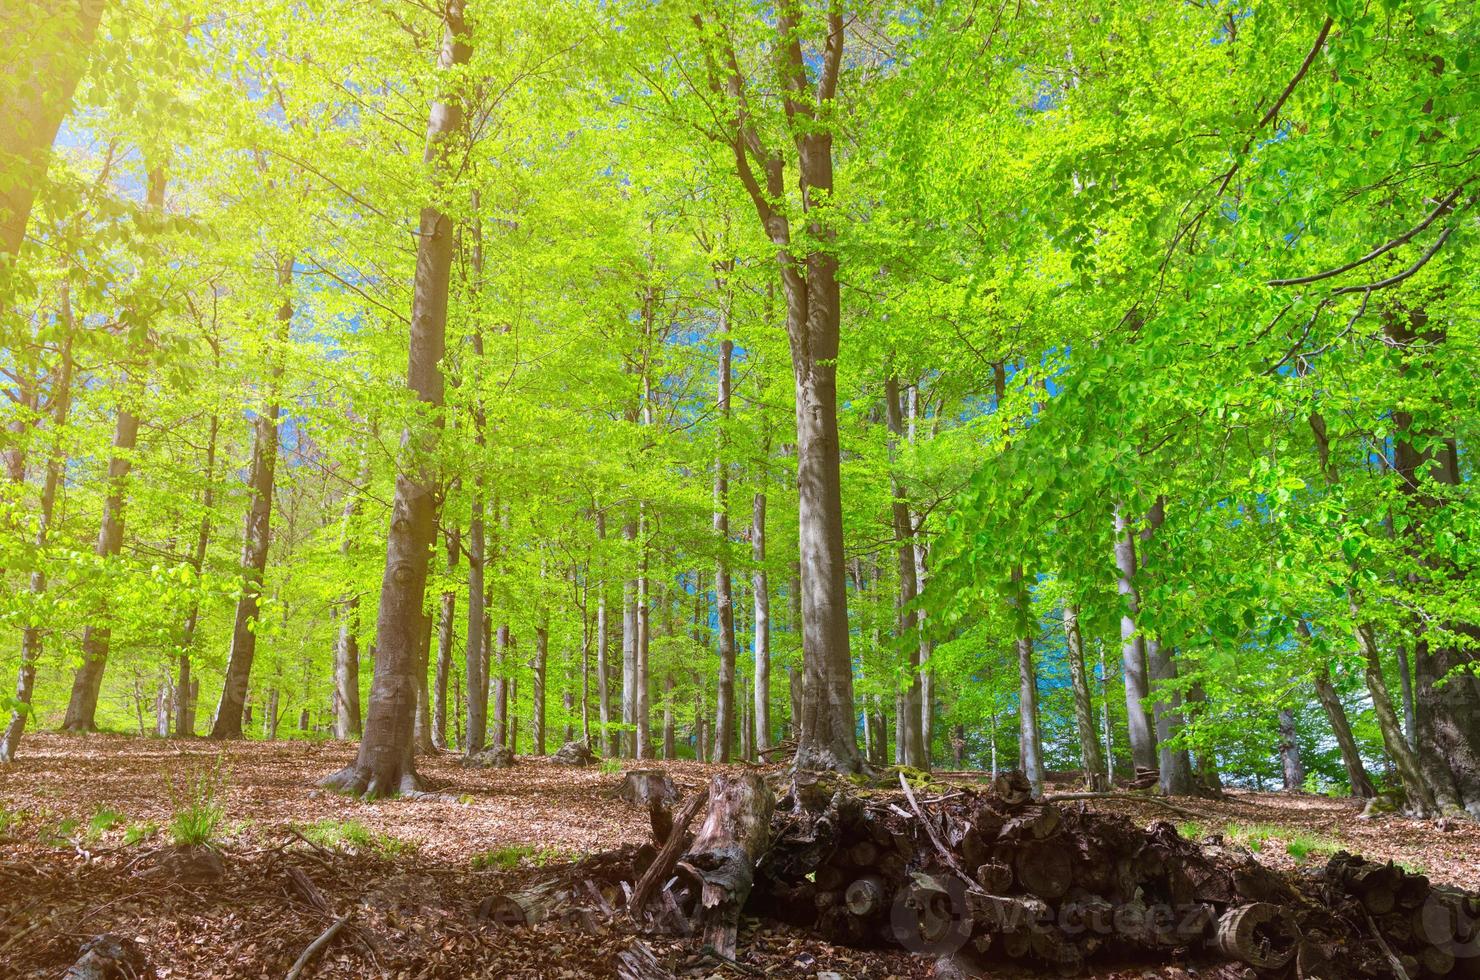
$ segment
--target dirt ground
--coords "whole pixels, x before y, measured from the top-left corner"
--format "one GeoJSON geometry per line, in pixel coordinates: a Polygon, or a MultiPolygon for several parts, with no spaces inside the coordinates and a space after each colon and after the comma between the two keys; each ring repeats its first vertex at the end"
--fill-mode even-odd
{"type": "MultiPolygon", "coordinates": [[[[0,977],[55,977],[76,959],[80,943],[103,932],[137,939],[161,977],[283,977],[299,954],[337,917],[353,911],[358,931],[346,928],[304,972],[311,977],[606,977],[634,933],[622,919],[601,923],[595,936],[547,925],[510,930],[478,920],[474,913],[483,897],[534,880],[561,862],[650,839],[647,812],[615,799],[620,774],[525,759],[513,770],[462,770],[448,754],[418,763],[439,791],[433,798],[365,804],[316,790],[315,781],[350,760],[351,748],[335,743],[183,743],[118,736],[75,737],[44,733],[27,737],[22,760],[0,771],[0,977]],[[225,874],[197,882],[165,869],[171,817],[194,798],[200,785],[213,785],[225,818],[216,841],[225,874]],[[294,868],[318,886],[329,907],[315,910],[288,885],[294,868]]],[[[1360,821],[1353,802],[1301,795],[1239,792],[1223,803],[1179,799],[1180,813],[1146,802],[1094,801],[1141,823],[1170,819],[1186,833],[1222,833],[1276,867],[1320,866],[1336,847],[1395,861],[1442,883],[1480,889],[1480,826],[1396,820],[1360,821]]],[[[814,977],[830,971],[841,977],[929,977],[934,964],[902,953],[837,948],[774,923],[746,920],[739,966],[706,964],[683,943],[652,943],[670,967],[704,976],[814,977]]],[[[717,768],[692,762],[660,763],[682,789],[695,789],[717,768]]],[[[1186,977],[1174,964],[1150,971],[1149,976],[1186,977]]]]}

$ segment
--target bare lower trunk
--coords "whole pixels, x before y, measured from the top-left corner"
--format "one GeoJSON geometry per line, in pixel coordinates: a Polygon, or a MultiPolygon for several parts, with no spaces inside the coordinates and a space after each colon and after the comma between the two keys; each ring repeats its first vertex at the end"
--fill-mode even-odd
{"type": "Polygon", "coordinates": [[[1092,699],[1085,667],[1082,637],[1077,606],[1066,602],[1062,612],[1065,629],[1067,657],[1074,702],[1075,719],[1080,745],[1082,768],[1086,790],[1099,791],[1107,788],[1103,758],[1094,721],[1092,699]]]}
{"type": "Polygon", "coordinates": [[[1297,792],[1303,789],[1305,777],[1305,769],[1301,758],[1295,716],[1289,708],[1280,710],[1278,719],[1280,738],[1279,751],[1281,762],[1284,790],[1288,792],[1297,792]]]}
{"type": "MultiPolygon", "coordinates": [[[[195,733],[196,694],[200,682],[191,675],[191,659],[199,621],[200,601],[198,592],[192,596],[190,607],[181,633],[175,729],[175,737],[193,737],[195,733]]],[[[202,494],[202,516],[191,564],[198,578],[203,570],[212,530],[212,509],[214,498],[214,466],[219,427],[219,419],[213,415],[210,421],[204,475],[204,488],[202,494]]]]}
{"type": "Polygon", "coordinates": [[[1339,747],[1353,796],[1362,799],[1371,798],[1377,794],[1369,777],[1341,701],[1331,681],[1328,669],[1323,666],[1313,679],[1318,696],[1332,729],[1333,735],[1339,747]]]}
{"type": "Polygon", "coordinates": [[[548,629],[544,626],[536,627],[535,650],[533,665],[533,705],[532,710],[534,754],[542,756],[547,755],[546,736],[546,697],[548,650],[548,629]]]}
{"type": "Polygon", "coordinates": [[[455,629],[455,591],[447,590],[442,593],[439,612],[438,647],[433,696],[432,743],[438,749],[448,749],[447,731],[448,683],[452,670],[452,653],[455,629]]]}
{"type": "Polygon", "coordinates": [[[1133,764],[1139,768],[1152,769],[1159,765],[1153,729],[1144,704],[1149,695],[1148,669],[1144,636],[1138,631],[1139,595],[1135,580],[1136,564],[1135,542],[1124,516],[1122,507],[1118,506],[1114,510],[1115,556],[1119,571],[1118,588],[1123,604],[1121,621],[1122,655],[1129,738],[1133,764]]]}
{"type": "Polygon", "coordinates": [[[1352,606],[1357,641],[1365,662],[1364,675],[1386,751],[1398,774],[1406,795],[1410,812],[1416,817],[1429,817],[1437,814],[1438,808],[1434,795],[1425,779],[1419,759],[1405,737],[1382,671],[1381,660],[1372,627],[1358,618],[1356,605],[1354,600],[1352,606]]]}
{"type": "MultiPolygon", "coordinates": [[[[124,528],[124,512],[126,504],[125,483],[131,467],[131,455],[136,445],[139,421],[129,409],[119,408],[113,441],[114,454],[109,463],[107,477],[110,492],[105,501],[102,525],[94,550],[97,557],[106,559],[116,556],[120,552],[124,528]]],[[[96,710],[109,649],[110,630],[107,626],[90,623],[84,627],[82,641],[82,664],[76,672],[63,725],[67,731],[83,732],[96,730],[96,710]]]]}
{"type": "MultiPolygon", "coordinates": [[[[334,736],[339,739],[359,738],[362,723],[360,698],[359,653],[357,635],[359,604],[358,593],[351,592],[342,599],[338,610],[339,626],[334,651],[334,736]]],[[[350,488],[343,507],[340,552],[341,558],[347,565],[353,549],[354,525],[362,505],[362,489],[368,485],[370,476],[368,455],[361,466],[359,486],[350,488]]]]}
{"type": "MultiPolygon", "coordinates": [[[[635,758],[648,759],[652,756],[649,656],[650,648],[650,621],[649,580],[647,574],[647,559],[645,549],[640,564],[641,572],[637,581],[637,593],[636,612],[637,620],[635,682],[636,712],[635,758]]],[[[646,549],[646,525],[643,521],[641,538],[642,548],[646,549]]]]}
{"type": "Polygon", "coordinates": [[[1039,726],[1036,670],[1033,658],[1033,637],[1025,632],[1016,639],[1020,685],[1019,700],[1020,748],[1022,765],[1035,797],[1042,795],[1045,776],[1042,745],[1039,726]]]}
{"type": "Polygon", "coordinates": [[[509,746],[509,681],[505,669],[511,644],[511,634],[507,623],[498,627],[494,644],[496,665],[493,671],[492,689],[493,693],[493,744],[497,749],[509,746]]]}
{"type": "Polygon", "coordinates": [[[475,493],[470,517],[468,582],[469,598],[465,641],[466,707],[467,721],[465,750],[471,756],[485,747],[488,713],[488,679],[485,672],[487,653],[485,646],[486,631],[485,586],[484,577],[486,554],[483,500],[475,493]]]}
{"type": "MultiPolygon", "coordinates": [[[[596,629],[597,662],[596,669],[598,712],[601,734],[602,754],[615,757],[618,753],[618,739],[612,728],[613,723],[610,686],[611,666],[609,661],[610,635],[608,620],[607,584],[604,578],[597,581],[597,606],[596,629]]],[[[597,511],[595,519],[597,539],[601,541],[605,539],[605,518],[603,512],[597,511]]]]}
{"type": "MultiPolygon", "coordinates": [[[[222,693],[210,735],[216,739],[242,737],[242,712],[255,656],[261,592],[270,541],[270,525],[278,444],[279,386],[284,367],[283,352],[279,351],[275,357],[270,380],[269,404],[265,413],[254,420],[253,452],[249,476],[251,499],[246,520],[241,566],[242,590],[237,604],[222,693]]],[[[277,314],[279,345],[285,345],[293,309],[290,299],[285,296],[277,314]]],[[[292,285],[293,258],[287,257],[280,260],[278,268],[278,285],[285,294],[292,285]]]]}
{"type": "MultiPolygon", "coordinates": [[[[899,609],[898,634],[908,652],[909,667],[908,682],[899,705],[899,714],[896,726],[901,764],[922,770],[928,766],[923,733],[923,696],[921,678],[920,641],[914,604],[918,593],[912,524],[904,485],[897,475],[891,475],[892,495],[891,513],[899,582],[899,609]]],[[[885,406],[890,435],[889,444],[891,460],[896,453],[898,440],[904,431],[898,383],[892,375],[885,382],[885,406]]]]}
{"type": "MultiPolygon", "coordinates": [[[[414,764],[414,729],[417,694],[416,672],[419,666],[425,683],[425,650],[430,628],[422,611],[430,554],[435,542],[439,490],[426,462],[435,446],[437,426],[420,426],[403,434],[403,444],[416,447],[416,463],[397,474],[377,625],[377,654],[364,733],[356,762],[324,781],[338,791],[377,797],[421,788],[414,764]]],[[[409,347],[408,386],[435,413],[443,403],[443,381],[441,372],[454,235],[450,220],[433,206],[421,212],[409,347]]],[[[444,30],[438,66],[444,71],[469,62],[462,0],[451,0],[443,8],[444,30]]],[[[454,97],[433,104],[429,121],[426,157],[430,163],[442,160],[442,142],[461,129],[461,107],[454,97]]]]}
{"type": "MultiPolygon", "coordinates": [[[[62,317],[66,332],[63,337],[60,355],[61,363],[51,392],[53,438],[47,462],[34,539],[36,565],[30,576],[29,587],[33,600],[39,600],[46,591],[47,581],[43,563],[53,517],[57,492],[63,475],[65,460],[62,449],[62,434],[70,407],[73,370],[72,349],[74,325],[69,295],[65,283],[61,288],[62,317]]],[[[22,645],[14,701],[9,722],[0,743],[0,764],[13,761],[28,719],[31,714],[36,668],[42,652],[42,628],[29,624],[22,632],[22,645]]]]}
{"type": "MultiPolygon", "coordinates": [[[[636,757],[637,695],[637,607],[635,599],[637,590],[635,580],[627,580],[623,587],[623,612],[622,635],[623,651],[622,674],[622,720],[624,727],[621,739],[622,747],[621,754],[629,758],[636,757]]],[[[630,522],[623,527],[623,537],[630,542],[635,542],[637,535],[636,522],[630,522]]]]}
{"type": "Polygon", "coordinates": [[[719,329],[720,335],[716,408],[719,418],[719,433],[714,488],[713,526],[718,554],[714,581],[718,619],[717,641],[719,664],[715,724],[715,743],[714,762],[730,762],[735,733],[735,689],[736,647],[731,572],[729,558],[728,463],[725,458],[725,426],[730,414],[731,386],[731,353],[734,345],[728,336],[728,326],[722,315],[719,329]]]}
{"type": "Polygon", "coordinates": [[[752,518],[752,557],[756,566],[752,574],[753,611],[754,705],[755,751],[763,752],[771,747],[770,675],[770,607],[768,579],[764,564],[765,556],[766,498],[765,492],[757,492],[754,496],[752,518]]]}

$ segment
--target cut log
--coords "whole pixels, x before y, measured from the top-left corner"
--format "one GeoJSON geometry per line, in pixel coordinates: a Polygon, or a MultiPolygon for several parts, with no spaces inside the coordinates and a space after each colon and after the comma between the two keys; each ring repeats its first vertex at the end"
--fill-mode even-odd
{"type": "Polygon", "coordinates": [[[79,958],[63,973],[63,980],[132,980],[155,975],[142,946],[132,938],[114,934],[104,934],[89,939],[81,946],[79,958]]]}
{"type": "Polygon", "coordinates": [[[971,920],[964,889],[951,878],[915,872],[910,875],[904,900],[895,904],[891,913],[891,924],[900,944],[915,952],[932,952],[958,947],[970,936],[971,920]]]}
{"type": "Polygon", "coordinates": [[[1217,948],[1225,954],[1260,970],[1277,970],[1286,965],[1295,954],[1300,938],[1291,918],[1286,910],[1270,903],[1253,903],[1229,910],[1218,921],[1215,937],[1217,948]]]}
{"type": "Polygon", "coordinates": [[[702,923],[704,942],[723,957],[734,960],[740,911],[752,890],[755,865],[769,846],[771,817],[775,800],[758,772],[745,772],[714,775],[709,788],[709,810],[683,862],[694,869],[702,881],[700,918],[702,923]]]}
{"type": "Polygon", "coordinates": [[[1040,840],[1050,837],[1060,828],[1061,820],[1058,808],[1049,803],[1044,805],[1025,808],[1005,823],[1000,832],[1001,838],[1009,840],[1040,840]]]}
{"type": "Polygon", "coordinates": [[[849,912],[856,917],[870,918],[882,913],[887,906],[888,896],[883,879],[877,875],[868,875],[851,882],[845,893],[845,901],[849,912]]]}
{"type": "Polygon", "coordinates": [[[1014,853],[1013,866],[1017,880],[1024,890],[1036,896],[1053,902],[1064,896],[1072,883],[1072,866],[1071,855],[1063,843],[1054,841],[1029,841],[1015,845],[1012,849],[1014,853]]]}
{"type": "Polygon", "coordinates": [[[574,741],[568,741],[551,757],[551,761],[558,764],[583,767],[598,764],[601,760],[584,741],[574,741]]]}
{"type": "Polygon", "coordinates": [[[568,900],[569,894],[554,880],[539,883],[523,891],[492,894],[484,898],[479,907],[476,917],[505,927],[523,927],[535,925],[552,916],[568,900]]]}
{"type": "Polygon", "coordinates": [[[638,940],[617,956],[617,964],[616,975],[619,980],[670,980],[676,975],[660,962],[647,944],[638,940]]]}
{"type": "Polygon", "coordinates": [[[975,877],[979,885],[987,892],[993,894],[999,894],[1005,892],[1011,888],[1014,878],[1012,870],[1004,863],[993,861],[989,861],[978,865],[975,877]]]}

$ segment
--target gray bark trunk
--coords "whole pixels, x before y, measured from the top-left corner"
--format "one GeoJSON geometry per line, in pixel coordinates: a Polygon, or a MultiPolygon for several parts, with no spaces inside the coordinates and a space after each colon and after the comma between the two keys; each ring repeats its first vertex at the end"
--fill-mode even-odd
{"type": "MultiPolygon", "coordinates": [[[[441,594],[438,625],[438,650],[435,675],[432,729],[432,742],[437,749],[447,749],[448,680],[452,673],[453,661],[453,648],[456,630],[455,617],[456,590],[448,589],[441,594]]],[[[444,533],[449,579],[455,574],[460,552],[460,533],[456,526],[444,533]]]]}
{"type": "Polygon", "coordinates": [[[1140,768],[1155,768],[1159,765],[1154,732],[1144,704],[1149,694],[1148,668],[1144,635],[1138,630],[1139,595],[1135,577],[1137,564],[1135,542],[1121,508],[1118,504],[1114,510],[1115,556],[1119,575],[1117,586],[1123,604],[1121,620],[1122,654],[1128,722],[1128,731],[1133,764],[1140,768]]]}
{"type": "MultiPolygon", "coordinates": [[[[364,734],[355,763],[324,781],[339,791],[374,797],[421,789],[414,765],[414,730],[417,689],[415,673],[420,664],[425,685],[424,653],[429,629],[422,611],[430,554],[435,543],[438,496],[434,474],[420,461],[415,469],[397,473],[377,627],[377,652],[364,734]]],[[[408,385],[422,403],[437,413],[443,403],[442,361],[453,250],[453,230],[449,218],[430,205],[421,210],[409,345],[408,385]]],[[[449,0],[442,9],[444,28],[438,63],[443,72],[468,62],[471,51],[467,42],[463,0],[449,0]]],[[[431,106],[425,160],[440,164],[445,141],[462,128],[462,109],[456,98],[445,96],[431,106]]],[[[402,444],[415,446],[421,460],[432,454],[438,426],[405,432],[402,444]]]]}
{"type": "Polygon", "coordinates": [[[535,651],[532,665],[533,677],[532,733],[535,754],[542,756],[547,754],[546,737],[546,698],[548,651],[548,627],[542,625],[536,628],[535,651]]]}
{"type": "Polygon", "coordinates": [[[1290,708],[1280,709],[1278,718],[1280,738],[1279,751],[1281,761],[1284,790],[1288,792],[1302,791],[1306,773],[1301,757],[1295,717],[1290,708]]]}
{"type": "MultiPolygon", "coordinates": [[[[274,358],[269,381],[269,403],[265,412],[254,420],[253,451],[249,475],[251,500],[246,518],[241,564],[242,592],[237,604],[222,693],[210,734],[213,739],[242,738],[242,713],[255,654],[261,592],[270,542],[270,524],[278,443],[279,389],[284,368],[284,351],[280,350],[274,358]]],[[[286,345],[293,307],[286,294],[277,312],[277,338],[280,346],[286,345]]],[[[289,256],[278,262],[278,285],[285,295],[292,285],[293,259],[289,256]]]]}
{"type": "MultiPolygon", "coordinates": [[[[612,727],[613,723],[610,684],[612,666],[609,661],[610,633],[608,618],[607,584],[604,578],[597,581],[597,617],[596,621],[598,708],[603,754],[612,757],[619,755],[619,740],[612,727]]],[[[605,539],[605,515],[598,511],[596,515],[596,530],[598,542],[605,539]]]]}
{"type": "Polygon", "coordinates": [[[1080,743],[1082,768],[1086,790],[1098,791],[1108,788],[1104,771],[1104,762],[1094,721],[1092,697],[1085,666],[1083,646],[1077,606],[1065,602],[1062,613],[1065,630],[1067,657],[1073,694],[1076,725],[1080,743]]]}
{"type": "MultiPolygon", "coordinates": [[[[921,679],[921,644],[915,611],[912,606],[917,596],[917,585],[914,534],[905,487],[896,474],[891,474],[892,497],[891,512],[899,581],[899,607],[898,634],[909,652],[909,681],[899,705],[899,716],[896,727],[901,763],[920,770],[929,767],[923,736],[923,695],[921,679]]],[[[892,467],[903,427],[898,381],[891,375],[885,381],[885,406],[889,433],[889,450],[892,467]]]]}
{"type": "MultiPolygon", "coordinates": [[[[181,633],[175,728],[175,737],[195,737],[196,694],[199,681],[192,677],[192,655],[199,621],[200,607],[199,594],[195,593],[181,633]]],[[[219,429],[219,419],[213,415],[210,421],[204,475],[204,488],[202,494],[202,517],[192,558],[192,565],[198,579],[203,569],[212,531],[212,509],[214,498],[214,465],[219,429]]]]}
{"type": "MultiPolygon", "coordinates": [[[[339,624],[334,651],[334,737],[340,739],[358,738],[362,727],[359,668],[359,652],[357,635],[359,598],[357,593],[350,592],[342,598],[338,612],[339,624]]],[[[353,527],[362,505],[363,491],[370,479],[370,463],[367,455],[361,466],[359,484],[349,490],[343,507],[340,551],[341,559],[347,563],[353,548],[353,527]]]]}
{"type": "Polygon", "coordinates": [[[755,564],[752,579],[754,625],[753,629],[755,746],[757,753],[771,748],[770,671],[770,604],[767,572],[764,564],[766,555],[766,496],[764,492],[755,492],[752,515],[752,558],[755,564]]]}
{"type": "MultiPolygon", "coordinates": [[[[62,338],[58,371],[51,392],[53,437],[47,461],[34,541],[36,564],[30,576],[29,587],[32,597],[37,600],[46,592],[47,582],[43,560],[52,522],[57,492],[64,472],[65,460],[62,449],[62,437],[70,407],[73,370],[72,349],[75,326],[68,287],[64,282],[59,289],[65,333],[62,338]]],[[[22,646],[15,693],[15,701],[5,733],[0,739],[0,764],[13,761],[31,711],[37,663],[42,655],[43,636],[40,626],[27,626],[22,633],[22,646]]]]}
{"type": "Polygon", "coordinates": [[[736,647],[731,572],[729,559],[728,464],[725,458],[724,426],[729,418],[731,394],[731,355],[733,344],[727,333],[728,328],[722,319],[719,349],[717,407],[720,429],[714,486],[713,526],[718,554],[714,581],[718,619],[717,641],[719,665],[715,722],[715,749],[713,761],[724,763],[730,762],[735,736],[735,689],[736,647]]]}

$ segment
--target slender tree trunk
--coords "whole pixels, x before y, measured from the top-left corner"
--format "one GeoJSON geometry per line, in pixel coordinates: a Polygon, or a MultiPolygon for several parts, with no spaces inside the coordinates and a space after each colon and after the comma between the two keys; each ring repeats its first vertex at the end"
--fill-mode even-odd
{"type": "MultiPolygon", "coordinates": [[[[438,651],[435,676],[432,739],[434,747],[445,750],[449,747],[447,737],[448,681],[453,671],[453,648],[456,630],[455,617],[456,590],[448,587],[441,595],[438,626],[438,651]]],[[[461,549],[459,528],[455,526],[444,531],[444,536],[449,580],[454,578],[461,549]]]]}
{"type": "Polygon", "coordinates": [[[1039,722],[1036,668],[1033,655],[1031,600],[1020,569],[1014,574],[1017,581],[1017,609],[1020,620],[1018,637],[1015,642],[1018,662],[1019,680],[1019,713],[1020,751],[1022,767],[1035,797],[1042,796],[1045,772],[1039,722]]]}
{"type": "MultiPolygon", "coordinates": [[[[98,558],[109,559],[120,553],[124,529],[124,514],[126,503],[125,482],[131,467],[130,457],[136,445],[139,420],[129,409],[119,408],[113,440],[114,453],[109,463],[107,477],[109,492],[105,501],[102,525],[94,550],[98,558]]],[[[83,663],[76,672],[63,726],[67,731],[84,732],[96,730],[96,710],[109,649],[111,631],[109,626],[90,623],[84,627],[82,642],[83,663]]]]}
{"type": "MultiPolygon", "coordinates": [[[[637,696],[637,607],[636,598],[637,588],[635,579],[628,579],[623,585],[623,614],[622,717],[624,729],[621,737],[622,755],[629,758],[636,758],[637,696]]],[[[623,529],[623,536],[629,543],[637,540],[637,527],[635,522],[628,522],[623,529]]]]}
{"type": "MultiPolygon", "coordinates": [[[[619,755],[619,744],[617,736],[612,727],[613,723],[610,686],[611,668],[609,653],[610,631],[608,621],[607,582],[602,578],[597,581],[597,617],[596,621],[598,708],[603,754],[607,756],[619,755]]],[[[605,540],[605,517],[601,511],[597,511],[595,519],[598,543],[605,540]]]]}
{"type": "Polygon", "coordinates": [[[0,118],[7,120],[7,179],[0,186],[0,276],[20,250],[33,203],[45,181],[52,146],[61,125],[70,110],[75,89],[85,73],[105,3],[101,0],[67,0],[61,3],[48,3],[33,10],[42,22],[31,26],[42,32],[28,44],[18,46],[25,60],[6,69],[14,81],[0,89],[0,118]]]}
{"type": "MultiPolygon", "coordinates": [[[[431,651],[434,626],[431,616],[423,614],[421,618],[423,633],[418,649],[418,662],[415,675],[416,689],[416,702],[413,727],[414,733],[415,754],[422,755],[434,753],[436,749],[432,735],[432,715],[428,676],[431,665],[431,651]]],[[[433,533],[433,548],[437,536],[433,533]]]]}
{"type": "Polygon", "coordinates": [[[1417,729],[1417,718],[1412,668],[1406,641],[1399,641],[1395,646],[1396,665],[1398,670],[1401,698],[1403,707],[1404,733],[1411,745],[1416,745],[1417,729]]]}
{"type": "Polygon", "coordinates": [[[1097,792],[1108,787],[1103,773],[1104,763],[1094,722],[1092,698],[1085,667],[1082,636],[1080,631],[1078,607],[1071,603],[1065,603],[1062,613],[1065,628],[1067,657],[1074,702],[1075,718],[1080,743],[1082,767],[1086,789],[1097,792]]]}
{"type": "MultiPolygon", "coordinates": [[[[1195,791],[1190,756],[1186,748],[1173,745],[1183,726],[1181,695],[1175,686],[1178,675],[1173,649],[1158,637],[1148,636],[1145,645],[1149,678],[1157,684],[1154,707],[1161,790],[1167,796],[1192,795],[1195,791]]],[[[1164,498],[1159,497],[1147,515],[1146,526],[1141,535],[1141,550],[1137,570],[1138,591],[1148,566],[1151,540],[1164,523],[1165,511],[1164,498]]]]}
{"type": "MultiPolygon", "coordinates": [[[[921,770],[929,764],[923,738],[923,697],[921,677],[920,643],[915,610],[911,607],[917,598],[917,584],[913,529],[905,487],[896,474],[891,474],[892,496],[891,511],[899,580],[899,606],[898,635],[909,650],[909,681],[899,705],[899,715],[896,727],[901,763],[921,770]]],[[[903,422],[898,381],[891,375],[885,381],[885,407],[890,438],[889,449],[892,466],[903,431],[903,422]]]]}
{"type": "MultiPolygon", "coordinates": [[[[248,482],[251,494],[245,529],[241,565],[242,591],[237,603],[222,693],[210,734],[213,739],[242,738],[242,712],[255,653],[261,594],[270,541],[270,525],[279,434],[278,430],[280,387],[286,352],[280,349],[274,356],[269,383],[269,403],[265,412],[254,420],[253,451],[248,482]]],[[[289,256],[279,260],[278,284],[285,297],[277,312],[277,338],[280,348],[286,346],[293,307],[288,294],[292,284],[293,258],[289,256]]]]}
{"type": "Polygon", "coordinates": [[[1150,769],[1158,766],[1157,748],[1153,729],[1144,704],[1149,694],[1148,669],[1144,635],[1138,630],[1139,594],[1135,578],[1137,564],[1135,542],[1121,507],[1117,505],[1114,514],[1116,564],[1119,570],[1118,588],[1123,604],[1121,620],[1122,651],[1129,738],[1133,763],[1136,767],[1150,769]]]}
{"type": "MultiPolygon", "coordinates": [[[[1376,792],[1367,772],[1341,700],[1332,682],[1328,665],[1323,662],[1315,672],[1312,681],[1340,751],[1353,796],[1360,799],[1367,799],[1375,796],[1376,792]]],[[[1305,620],[1299,619],[1296,625],[1303,642],[1309,644],[1311,632],[1305,620]]]]}
{"type": "MultiPolygon", "coordinates": [[[[177,737],[195,737],[195,712],[199,680],[192,677],[191,660],[200,615],[200,600],[198,590],[192,596],[189,610],[181,633],[175,733],[177,737]]],[[[203,570],[212,530],[212,510],[214,499],[214,467],[220,420],[214,415],[210,418],[201,505],[202,517],[192,558],[192,565],[198,581],[203,570]]]]}
{"type": "Polygon", "coordinates": [[[264,712],[264,736],[267,741],[276,741],[278,725],[280,717],[279,708],[279,690],[275,687],[271,687],[268,691],[264,712]]]}
{"type": "Polygon", "coordinates": [[[735,735],[735,689],[736,647],[731,573],[729,560],[728,465],[725,459],[724,427],[729,417],[731,378],[730,364],[733,344],[728,335],[728,326],[721,320],[719,353],[717,410],[720,420],[720,432],[714,489],[713,525],[718,553],[715,576],[715,590],[718,619],[717,641],[719,662],[715,724],[715,748],[713,761],[725,763],[730,761],[735,735]]]}
{"type": "MultiPolygon", "coordinates": [[[[927,769],[932,762],[935,706],[936,701],[934,672],[928,667],[932,652],[932,645],[925,632],[926,612],[922,609],[916,612],[916,623],[919,628],[919,654],[921,685],[921,732],[924,755],[927,769]]],[[[925,593],[927,578],[927,546],[922,534],[922,518],[911,511],[909,524],[913,530],[913,548],[915,567],[915,590],[918,597],[925,593]]],[[[920,413],[918,385],[912,384],[908,387],[906,399],[907,441],[913,445],[916,441],[920,413]]]]}
{"type": "Polygon", "coordinates": [[[493,743],[496,748],[504,748],[509,746],[509,679],[506,672],[510,647],[512,643],[509,625],[503,624],[498,627],[495,640],[496,660],[496,668],[493,672],[493,743]]]}
{"type": "Polygon", "coordinates": [[[535,755],[543,756],[547,754],[546,737],[546,696],[548,649],[548,628],[543,625],[536,628],[535,653],[532,665],[533,679],[532,732],[535,755]]]}
{"type": "Polygon", "coordinates": [[[650,615],[646,515],[640,510],[639,522],[640,572],[637,580],[636,603],[636,618],[637,622],[635,678],[636,724],[634,754],[637,759],[650,759],[652,755],[649,658],[650,644],[650,615]]]}
{"type": "MultiPolygon", "coordinates": [[[[56,496],[64,471],[63,435],[70,407],[73,372],[72,346],[76,326],[72,312],[68,287],[64,281],[59,289],[64,330],[59,357],[60,362],[51,392],[53,438],[47,460],[34,540],[34,565],[28,582],[32,600],[39,601],[46,591],[45,555],[55,507],[56,496]]],[[[0,739],[0,764],[13,761],[32,708],[36,667],[42,654],[43,634],[40,625],[27,625],[22,632],[22,646],[13,706],[5,733],[0,739]]]]}
{"type": "Polygon", "coordinates": [[[1421,763],[1416,753],[1405,737],[1383,674],[1380,654],[1371,625],[1360,619],[1355,600],[1350,600],[1358,644],[1365,663],[1364,675],[1385,749],[1398,774],[1406,794],[1409,811],[1421,818],[1437,814],[1438,808],[1433,792],[1425,778],[1421,763]]]}
{"type": "Polygon", "coordinates": [[[1306,773],[1301,757],[1295,716],[1289,708],[1280,709],[1278,720],[1280,736],[1279,752],[1281,760],[1284,790],[1288,792],[1302,791],[1306,773]]]}
{"type": "Polygon", "coordinates": [[[468,583],[469,598],[465,647],[466,701],[467,724],[466,751],[471,756],[485,747],[488,713],[488,678],[485,672],[487,657],[485,643],[488,627],[485,600],[485,573],[486,551],[483,499],[475,492],[470,516],[468,583]]]}
{"type": "MultiPolygon", "coordinates": [[[[358,638],[359,599],[357,592],[351,591],[342,598],[338,611],[339,624],[334,653],[334,736],[338,739],[350,739],[360,737],[362,721],[361,716],[358,638]]],[[[367,455],[362,463],[359,483],[348,492],[343,508],[340,551],[341,559],[347,564],[353,548],[354,524],[362,505],[363,491],[370,481],[370,463],[367,455]]]]}
{"type": "MultiPolygon", "coordinates": [[[[418,641],[424,651],[429,627],[422,612],[430,555],[435,543],[439,491],[426,463],[417,462],[417,469],[397,473],[377,629],[377,653],[364,734],[355,763],[325,780],[325,785],[346,792],[374,797],[420,789],[414,765],[414,728],[417,691],[415,672],[420,662],[424,684],[425,662],[417,653],[418,641]]],[[[435,413],[443,403],[443,381],[440,364],[443,355],[453,243],[451,221],[431,205],[421,211],[409,346],[408,387],[435,413]]],[[[463,0],[449,0],[442,8],[444,29],[438,65],[445,72],[470,60],[463,0]]],[[[431,107],[425,160],[440,165],[445,141],[462,128],[462,110],[456,98],[445,96],[431,107]]],[[[432,455],[438,424],[405,432],[402,443],[417,447],[421,460],[432,455]]]]}
{"type": "Polygon", "coordinates": [[[753,637],[755,745],[757,753],[763,752],[771,747],[770,672],[770,602],[767,572],[764,564],[766,556],[766,495],[762,490],[754,494],[752,518],[752,558],[756,566],[752,574],[752,587],[754,611],[753,637]]]}

